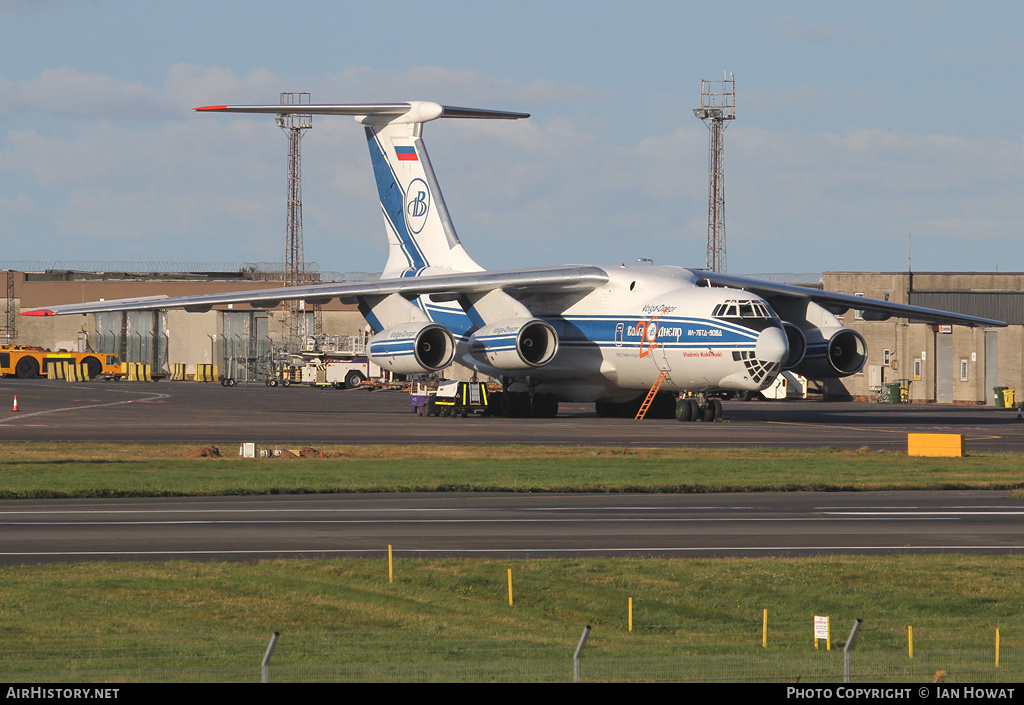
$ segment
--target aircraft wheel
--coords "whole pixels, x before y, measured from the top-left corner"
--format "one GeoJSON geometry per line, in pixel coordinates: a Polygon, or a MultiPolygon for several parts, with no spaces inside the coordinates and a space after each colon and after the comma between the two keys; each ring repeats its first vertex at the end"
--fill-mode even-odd
{"type": "Polygon", "coordinates": [[[720,399],[714,398],[709,401],[709,405],[713,408],[713,421],[720,421],[722,418],[722,403],[720,399]]]}
{"type": "Polygon", "coordinates": [[[677,401],[676,412],[676,417],[679,422],[689,422],[695,420],[697,415],[697,406],[692,399],[682,398],[677,401]]]}
{"type": "Polygon", "coordinates": [[[710,400],[701,408],[699,408],[699,417],[702,422],[713,422],[715,419],[715,408],[710,400]]]}
{"type": "Polygon", "coordinates": [[[673,393],[661,392],[655,398],[651,406],[647,411],[646,418],[661,419],[670,419],[675,418],[676,406],[676,399],[673,393]]]}
{"type": "Polygon", "coordinates": [[[558,411],[558,402],[557,397],[553,394],[548,393],[534,396],[534,408],[535,416],[542,418],[556,418],[558,411]]]}

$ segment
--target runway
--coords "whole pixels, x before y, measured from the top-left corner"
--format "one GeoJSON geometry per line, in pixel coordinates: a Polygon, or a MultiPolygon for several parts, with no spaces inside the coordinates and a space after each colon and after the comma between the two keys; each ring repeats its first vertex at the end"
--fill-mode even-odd
{"type": "Polygon", "coordinates": [[[390,544],[396,557],[479,556],[506,557],[651,556],[682,557],[822,555],[826,554],[1017,553],[1024,549],[1024,501],[1010,499],[1005,492],[768,493],[672,495],[395,494],[174,499],[8,501],[0,503],[0,564],[173,559],[248,561],[279,557],[385,557],[390,544]]]}
{"type": "Polygon", "coordinates": [[[1016,411],[986,407],[946,405],[884,405],[806,401],[762,402],[726,402],[723,422],[711,423],[597,418],[591,404],[562,404],[557,419],[445,418],[419,417],[412,413],[405,393],[323,390],[294,385],[288,388],[257,385],[228,388],[215,384],[180,382],[140,383],[114,382],[65,383],[61,381],[0,379],[0,400],[7,404],[18,398],[20,412],[0,412],[0,441],[70,441],[224,443],[237,446],[238,442],[336,444],[470,444],[597,445],[620,447],[824,447],[905,450],[907,432],[964,433],[968,451],[1024,451],[1024,422],[1016,420],[1016,411]]]}
{"type": "MultiPolygon", "coordinates": [[[[1024,504],[1002,492],[875,492],[867,493],[770,493],[659,495],[401,494],[172,499],[0,501],[0,564],[114,560],[251,560],[287,556],[383,556],[390,543],[398,556],[742,556],[868,553],[889,554],[935,552],[1014,553],[1024,550],[1024,504]]],[[[235,449],[239,442],[334,444],[473,444],[590,445],[624,447],[831,447],[905,450],[907,432],[963,433],[968,452],[1024,451],[1024,425],[1013,410],[976,407],[803,402],[728,402],[723,423],[596,418],[591,405],[564,405],[556,419],[424,418],[411,413],[407,395],[391,392],[348,391],[175,382],[141,383],[35,381],[2,379],[0,396],[18,397],[19,411],[0,414],[0,441],[61,441],[221,443],[235,449]]]]}

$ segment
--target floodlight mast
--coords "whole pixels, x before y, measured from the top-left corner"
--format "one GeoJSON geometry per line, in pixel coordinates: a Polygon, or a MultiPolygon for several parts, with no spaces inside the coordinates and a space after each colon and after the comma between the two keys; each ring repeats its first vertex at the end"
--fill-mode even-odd
{"type": "Polygon", "coordinates": [[[702,80],[701,108],[694,109],[694,115],[708,126],[710,134],[709,167],[709,201],[706,269],[715,272],[726,273],[725,186],[723,153],[724,149],[724,133],[729,121],[735,119],[735,82],[731,72],[728,78],[721,81],[702,80]]]}
{"type": "Polygon", "coordinates": [[[17,338],[17,329],[16,325],[17,321],[15,298],[14,271],[9,269],[7,270],[6,303],[6,324],[1,330],[4,344],[13,345],[17,338]]]}
{"type": "MultiPolygon", "coordinates": [[[[276,123],[285,133],[289,141],[289,153],[287,221],[285,263],[284,269],[285,287],[298,286],[307,283],[304,256],[302,217],[301,142],[304,132],[312,127],[312,114],[279,114],[276,118],[276,123]]],[[[288,303],[288,339],[300,349],[308,332],[305,322],[304,307],[300,301],[294,300],[288,303]]],[[[281,92],[280,105],[287,106],[310,104],[310,92],[281,92]]],[[[315,324],[315,335],[319,332],[315,324]]],[[[314,317],[319,312],[315,310],[314,317]]]]}

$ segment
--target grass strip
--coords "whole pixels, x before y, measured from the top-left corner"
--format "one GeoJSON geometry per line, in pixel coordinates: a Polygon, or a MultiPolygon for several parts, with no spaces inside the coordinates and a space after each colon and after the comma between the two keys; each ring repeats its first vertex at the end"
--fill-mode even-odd
{"type": "MultiPolygon", "coordinates": [[[[398,559],[394,584],[388,584],[384,552],[379,559],[277,560],[254,563],[101,563],[0,568],[0,611],[6,629],[0,671],[8,680],[41,678],[153,680],[164,672],[180,674],[209,668],[222,679],[236,668],[253,678],[271,631],[283,633],[273,666],[298,673],[325,664],[359,665],[361,678],[386,680],[395,664],[417,664],[425,671],[401,671],[405,678],[424,680],[447,664],[458,662],[464,680],[496,679],[473,668],[513,660],[540,663],[514,675],[513,680],[548,679],[528,670],[556,660],[555,678],[566,679],[572,651],[585,624],[594,626],[585,663],[636,664],[691,657],[708,669],[733,657],[752,659],[783,656],[792,664],[827,657],[813,648],[812,616],[831,616],[835,657],[855,618],[865,620],[856,653],[892,667],[921,669],[929,654],[958,652],[976,668],[992,663],[994,630],[999,627],[1007,659],[1024,644],[1024,584],[1019,581],[1024,557],[962,555],[732,559],[398,559]],[[918,662],[907,662],[907,626],[913,626],[918,662]],[[768,652],[761,647],[762,614],[768,609],[768,652]],[[507,569],[513,570],[514,606],[507,604],[507,569]],[[633,631],[628,631],[627,600],[634,598],[633,631]]],[[[1020,658],[1005,665],[1003,678],[1021,675],[1020,658]]],[[[720,677],[743,680],[744,665],[720,677]]]]}
{"type": "Polygon", "coordinates": [[[1020,470],[1024,456],[1016,453],[981,453],[962,458],[924,458],[886,451],[755,449],[615,449],[588,447],[486,446],[366,446],[282,447],[282,457],[263,459],[237,458],[237,447],[220,448],[225,458],[195,457],[202,447],[166,444],[0,443],[0,498],[184,496],[301,493],[475,491],[502,492],[703,492],[883,490],[912,489],[1016,489],[1024,487],[1020,470]],[[310,457],[297,457],[290,451],[301,452],[310,457]]]}

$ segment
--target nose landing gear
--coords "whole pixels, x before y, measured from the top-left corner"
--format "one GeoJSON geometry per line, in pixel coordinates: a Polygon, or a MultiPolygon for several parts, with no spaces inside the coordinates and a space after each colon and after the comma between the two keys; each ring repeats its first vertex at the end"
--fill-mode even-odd
{"type": "Polygon", "coordinates": [[[677,400],[676,409],[676,419],[681,422],[698,421],[709,422],[720,421],[722,417],[722,404],[720,399],[716,397],[708,397],[702,393],[692,397],[681,397],[677,400]]]}

